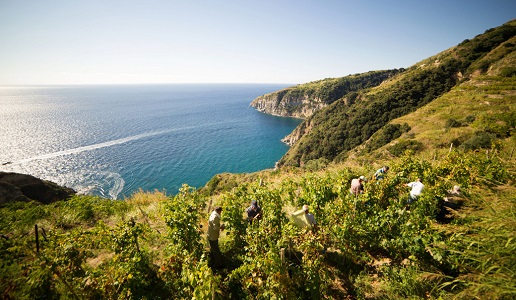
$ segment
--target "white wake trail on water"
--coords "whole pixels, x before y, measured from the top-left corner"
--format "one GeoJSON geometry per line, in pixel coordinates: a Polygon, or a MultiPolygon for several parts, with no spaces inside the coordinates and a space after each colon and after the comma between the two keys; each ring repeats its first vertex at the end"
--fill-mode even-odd
{"type": "Polygon", "coordinates": [[[11,164],[22,164],[36,160],[43,160],[57,157],[66,155],[75,154],[83,152],[112,146],[126,143],[132,141],[154,136],[180,131],[203,127],[216,125],[218,124],[206,124],[202,125],[192,126],[166,130],[150,132],[127,137],[95,144],[64,150],[40,155],[32,157],[11,162],[4,163],[4,165],[11,164]]]}
{"type": "MultiPolygon", "coordinates": [[[[72,183],[73,187],[81,194],[98,194],[113,199],[117,199],[119,194],[121,193],[125,185],[125,180],[117,172],[101,171],[83,170],[77,173],[66,174],[68,183],[72,183]]],[[[87,151],[109,147],[126,143],[133,141],[174,132],[189,130],[202,127],[215,126],[222,124],[235,123],[233,122],[221,122],[219,123],[214,123],[191,126],[158,131],[148,132],[127,137],[90,145],[49,153],[39,155],[15,161],[2,163],[3,166],[19,166],[29,163],[33,161],[50,159],[62,156],[75,154],[87,151]]],[[[66,182],[62,185],[67,185],[66,182]]]]}
{"type": "Polygon", "coordinates": [[[126,143],[132,141],[144,138],[162,134],[163,134],[169,131],[164,131],[160,132],[154,132],[141,134],[119,139],[109,141],[101,143],[86,146],[64,150],[51,153],[44,154],[12,162],[12,164],[20,164],[30,162],[36,160],[42,160],[61,156],[80,153],[80,152],[89,151],[93,150],[112,146],[126,143]]]}

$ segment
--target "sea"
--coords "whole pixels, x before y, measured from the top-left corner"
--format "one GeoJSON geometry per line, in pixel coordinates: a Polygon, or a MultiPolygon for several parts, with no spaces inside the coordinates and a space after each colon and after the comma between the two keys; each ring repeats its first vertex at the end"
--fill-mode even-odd
{"type": "Polygon", "coordinates": [[[299,119],[274,116],[259,112],[250,106],[250,102],[258,96],[292,86],[287,84],[158,84],[154,85],[109,85],[0,87],[0,171],[28,174],[72,188],[81,194],[95,195],[113,199],[126,199],[137,191],[160,191],[174,196],[183,184],[196,188],[204,186],[214,175],[225,172],[236,173],[246,173],[273,168],[289,147],[280,141],[300,123],[299,119]]]}

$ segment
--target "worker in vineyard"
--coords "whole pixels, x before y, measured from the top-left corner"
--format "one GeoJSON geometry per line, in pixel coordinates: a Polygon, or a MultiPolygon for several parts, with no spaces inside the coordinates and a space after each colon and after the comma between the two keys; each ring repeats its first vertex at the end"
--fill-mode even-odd
{"type": "Polygon", "coordinates": [[[358,195],[363,193],[364,189],[364,185],[363,184],[366,180],[365,176],[361,176],[358,178],[352,179],[351,184],[350,190],[350,194],[355,195],[353,196],[358,196],[358,195]]]}
{"type": "Polygon", "coordinates": [[[385,175],[386,175],[389,169],[389,167],[387,166],[383,166],[383,167],[377,170],[373,176],[374,179],[377,180],[383,180],[385,175]]]}
{"type": "Polygon", "coordinates": [[[309,212],[309,206],[307,205],[303,205],[303,210],[305,214],[306,219],[308,223],[311,228],[316,229],[317,227],[317,223],[313,214],[309,212]]]}
{"type": "Polygon", "coordinates": [[[411,188],[411,190],[409,194],[409,198],[407,202],[409,204],[410,204],[417,200],[418,196],[419,197],[422,192],[424,188],[424,184],[421,182],[421,178],[417,178],[417,180],[413,182],[408,183],[407,186],[411,188]]]}
{"type": "Polygon", "coordinates": [[[252,204],[247,208],[246,213],[247,211],[247,219],[249,224],[252,224],[254,220],[258,221],[259,220],[262,218],[262,210],[260,206],[258,204],[256,200],[254,200],[250,203],[252,204]]]}
{"type": "Polygon", "coordinates": [[[221,219],[222,207],[217,205],[211,214],[209,218],[207,235],[210,246],[210,254],[213,264],[213,268],[221,268],[223,265],[223,261],[222,254],[219,247],[218,241],[221,230],[222,232],[225,228],[225,224],[221,224],[221,219]]]}

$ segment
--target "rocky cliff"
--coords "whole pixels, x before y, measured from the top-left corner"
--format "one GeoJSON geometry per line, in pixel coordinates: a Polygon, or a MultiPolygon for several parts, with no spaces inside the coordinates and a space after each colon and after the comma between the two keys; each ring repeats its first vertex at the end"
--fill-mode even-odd
{"type": "Polygon", "coordinates": [[[251,106],[262,112],[273,115],[306,119],[311,116],[316,112],[341,99],[346,98],[350,100],[354,99],[353,93],[357,91],[374,87],[379,85],[386,80],[405,70],[403,69],[395,69],[391,70],[371,71],[366,73],[350,75],[345,77],[333,78],[328,78],[294,86],[278,91],[260,96],[251,102],[251,106]]]}
{"type": "Polygon", "coordinates": [[[320,98],[312,98],[307,94],[293,95],[286,89],[280,91],[267,94],[261,96],[252,101],[250,105],[261,112],[273,115],[305,119],[310,116],[316,111],[327,106],[320,98]]]}
{"type": "Polygon", "coordinates": [[[73,189],[60,186],[50,181],[42,180],[30,175],[15,173],[0,172],[0,205],[10,202],[21,201],[25,202],[34,200],[46,204],[61,200],[65,200],[76,193],[73,189]]]}
{"type": "Polygon", "coordinates": [[[284,137],[281,141],[289,146],[293,146],[303,135],[310,131],[312,124],[309,120],[306,120],[306,121],[297,126],[291,133],[284,137]]]}

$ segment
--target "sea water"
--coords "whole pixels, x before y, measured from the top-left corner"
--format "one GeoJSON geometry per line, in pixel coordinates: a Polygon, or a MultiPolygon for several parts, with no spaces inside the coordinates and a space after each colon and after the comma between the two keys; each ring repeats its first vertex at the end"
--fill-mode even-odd
{"type": "Polygon", "coordinates": [[[151,191],[158,190],[175,195],[183,183],[198,188],[203,186],[216,174],[225,172],[238,173],[253,172],[273,167],[289,148],[280,141],[300,123],[298,119],[278,117],[260,113],[248,105],[255,97],[290,86],[277,84],[173,84],[169,85],[117,85],[0,87],[0,171],[30,174],[74,189],[79,193],[96,195],[117,199],[128,197],[138,190],[151,191]]]}

